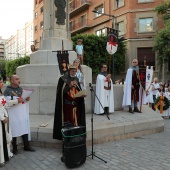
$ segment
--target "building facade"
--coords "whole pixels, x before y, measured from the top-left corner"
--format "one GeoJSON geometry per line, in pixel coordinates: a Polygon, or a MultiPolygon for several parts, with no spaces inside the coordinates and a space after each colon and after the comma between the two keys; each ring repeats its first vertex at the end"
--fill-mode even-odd
{"type": "Polygon", "coordinates": [[[16,59],[20,57],[28,56],[32,53],[31,48],[31,44],[33,44],[33,23],[32,21],[30,22],[25,24],[23,28],[17,31],[16,35],[11,36],[10,38],[6,40],[5,45],[5,59],[8,60],[12,60],[16,59]]]}
{"type": "MultiPolygon", "coordinates": [[[[119,36],[125,38],[127,46],[127,51],[125,59],[126,61],[125,68],[125,72],[115,76],[118,78],[125,78],[126,71],[129,67],[133,59],[136,58],[139,60],[139,65],[143,65],[144,60],[146,57],[146,63],[150,66],[154,66],[154,76],[160,77],[162,81],[168,80],[170,76],[170,61],[164,65],[163,69],[163,73],[160,72],[158,64],[156,58],[156,54],[152,49],[154,41],[154,38],[159,29],[161,29],[164,25],[163,20],[154,12],[154,8],[164,2],[164,0],[68,0],[69,5],[70,21],[69,21],[71,36],[81,33],[82,34],[94,34],[99,35],[103,34],[106,35],[106,27],[113,28],[119,30],[119,36]],[[103,15],[99,13],[105,13],[103,15]]],[[[43,0],[34,0],[34,41],[37,49],[39,46],[41,39],[43,23],[43,0]]]]}
{"type": "Polygon", "coordinates": [[[40,45],[41,38],[43,30],[43,0],[34,0],[34,20],[33,18],[34,26],[34,32],[33,30],[34,36],[34,44],[36,49],[38,49],[40,45]]]}
{"type": "Polygon", "coordinates": [[[5,50],[5,42],[6,40],[1,37],[3,36],[0,36],[0,59],[4,59],[4,57],[5,55],[4,56],[5,50]]]}

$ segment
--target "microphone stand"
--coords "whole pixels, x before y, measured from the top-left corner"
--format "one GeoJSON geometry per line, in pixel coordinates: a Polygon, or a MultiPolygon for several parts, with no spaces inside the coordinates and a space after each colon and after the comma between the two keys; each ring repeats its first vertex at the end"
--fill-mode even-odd
{"type": "MultiPolygon", "coordinates": [[[[105,163],[106,163],[108,162],[99,157],[95,155],[95,152],[93,150],[93,117],[92,106],[93,106],[91,103],[91,128],[92,142],[92,150],[90,155],[87,155],[87,157],[90,156],[92,156],[92,160],[94,156],[95,157],[101,160],[105,163]]],[[[104,109],[104,108],[101,103],[94,90],[91,83],[89,83],[89,85],[91,93],[91,100],[92,98],[92,90],[93,92],[95,95],[95,96],[99,102],[104,111],[104,112],[109,120],[110,120],[109,116],[107,114],[104,109]]]]}

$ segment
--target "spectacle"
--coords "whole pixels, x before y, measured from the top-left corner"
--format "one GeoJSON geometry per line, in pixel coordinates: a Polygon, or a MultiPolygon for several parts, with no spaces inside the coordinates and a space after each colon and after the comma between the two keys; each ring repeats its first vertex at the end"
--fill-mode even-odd
{"type": "Polygon", "coordinates": [[[104,67],[102,68],[106,68],[108,67],[104,67]]]}
{"type": "Polygon", "coordinates": [[[134,62],[132,63],[136,63],[138,62],[134,62]]]}

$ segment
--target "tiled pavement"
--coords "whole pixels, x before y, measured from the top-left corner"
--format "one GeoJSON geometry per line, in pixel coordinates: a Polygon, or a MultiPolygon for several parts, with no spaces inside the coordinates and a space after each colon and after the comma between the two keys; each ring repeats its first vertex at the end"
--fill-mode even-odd
{"type": "MultiPolygon", "coordinates": [[[[89,170],[93,170],[97,169],[98,170],[108,169],[113,170],[170,170],[170,121],[168,118],[165,122],[165,131],[161,133],[147,135],[140,137],[122,140],[116,141],[111,142],[102,144],[94,145],[94,150],[97,156],[107,161],[107,163],[105,163],[96,157],[95,156],[93,160],[92,157],[87,157],[86,162],[77,169],[85,170],[85,169],[89,170]]],[[[36,152],[32,153],[28,152],[24,152],[21,147],[19,150],[20,153],[12,158],[10,160],[5,166],[0,168],[0,170],[62,170],[69,169],[59,160],[62,155],[61,149],[44,148],[36,147],[36,152]]],[[[88,154],[91,152],[91,146],[88,146],[87,150],[88,154]]]]}

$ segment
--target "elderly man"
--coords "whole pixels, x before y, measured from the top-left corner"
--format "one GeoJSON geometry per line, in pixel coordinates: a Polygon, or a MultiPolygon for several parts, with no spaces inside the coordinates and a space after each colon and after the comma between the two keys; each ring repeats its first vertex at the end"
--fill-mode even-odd
{"type": "Polygon", "coordinates": [[[155,76],[153,83],[150,85],[152,85],[152,89],[151,87],[153,98],[152,108],[155,112],[154,103],[156,99],[156,95],[159,90],[159,82],[158,84],[159,79],[156,77],[155,76]]]}
{"type": "Polygon", "coordinates": [[[60,77],[58,83],[57,87],[56,102],[54,119],[53,136],[54,140],[55,139],[61,140],[62,138],[61,133],[61,129],[64,124],[64,122],[70,122],[72,125],[77,126],[86,126],[85,115],[85,110],[84,99],[85,95],[83,95],[80,97],[74,97],[81,89],[78,78],[75,76],[77,71],[77,69],[76,67],[72,65],[69,69],[68,74],[64,74],[66,75],[60,77]]]}
{"type": "Polygon", "coordinates": [[[122,106],[124,107],[125,106],[129,106],[129,112],[133,114],[135,112],[142,113],[138,110],[137,103],[138,101],[139,103],[139,91],[140,87],[139,80],[139,72],[138,61],[139,60],[135,59],[132,61],[132,65],[128,70],[126,76],[125,84],[124,89],[124,93],[122,106]],[[134,110],[133,108],[134,106],[134,110]]]}

